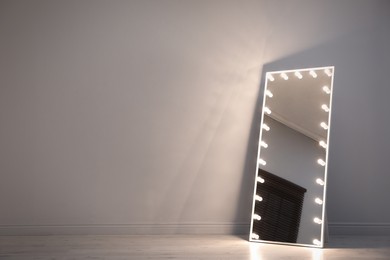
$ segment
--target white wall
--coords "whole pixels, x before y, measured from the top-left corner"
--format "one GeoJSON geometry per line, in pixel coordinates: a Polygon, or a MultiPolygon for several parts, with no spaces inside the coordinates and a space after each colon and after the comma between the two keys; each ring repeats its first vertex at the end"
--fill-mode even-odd
{"type": "Polygon", "coordinates": [[[212,233],[246,232],[249,228],[251,199],[255,168],[261,97],[261,75],[267,70],[336,65],[330,152],[328,216],[335,232],[372,231],[378,226],[390,234],[390,211],[386,203],[390,195],[387,152],[390,140],[387,136],[390,131],[387,68],[390,60],[389,3],[384,1],[105,1],[34,1],[2,0],[0,4],[0,233],[138,233],[187,232],[212,233]]]}

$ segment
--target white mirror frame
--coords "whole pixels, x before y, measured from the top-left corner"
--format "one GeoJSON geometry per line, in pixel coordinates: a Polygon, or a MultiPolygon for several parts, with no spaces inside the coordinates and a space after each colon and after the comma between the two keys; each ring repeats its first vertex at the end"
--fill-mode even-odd
{"type": "Polygon", "coordinates": [[[261,119],[257,158],[252,205],[249,241],[254,242],[259,242],[275,244],[281,244],[323,248],[324,244],[324,237],[326,214],[325,212],[326,208],[326,194],[327,186],[328,164],[329,144],[330,128],[331,122],[332,102],[334,75],[334,66],[328,66],[322,67],[300,69],[267,72],[266,74],[263,97],[262,114],[261,119]],[[323,198],[313,198],[313,202],[322,205],[322,219],[315,218],[313,221],[321,225],[321,237],[319,238],[313,237],[312,244],[305,244],[281,242],[261,240],[261,234],[257,234],[253,232],[253,225],[254,221],[261,221],[261,216],[255,214],[255,206],[257,194],[257,186],[258,184],[265,181],[258,175],[259,169],[259,165],[265,165],[265,161],[261,159],[261,152],[263,144],[262,135],[264,130],[269,131],[270,130],[268,126],[264,124],[264,120],[265,114],[269,114],[271,111],[265,105],[267,97],[271,95],[269,90],[267,89],[268,81],[274,81],[276,77],[282,77],[285,81],[287,74],[298,77],[301,72],[308,72],[314,77],[311,71],[323,70],[331,79],[330,89],[323,87],[325,93],[330,95],[328,107],[322,107],[324,111],[328,112],[328,123],[322,127],[327,130],[327,137],[326,144],[319,144],[324,147],[326,151],[325,161],[320,159],[316,162],[324,167],[324,176],[323,180],[319,178],[315,180],[316,183],[323,186],[323,198]]]}

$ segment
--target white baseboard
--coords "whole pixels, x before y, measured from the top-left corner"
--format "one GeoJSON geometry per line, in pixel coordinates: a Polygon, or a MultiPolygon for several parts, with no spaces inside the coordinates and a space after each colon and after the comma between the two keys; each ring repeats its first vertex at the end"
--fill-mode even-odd
{"type": "Polygon", "coordinates": [[[343,223],[329,223],[329,227],[328,225],[330,235],[361,235],[365,236],[365,235],[369,236],[380,235],[390,235],[390,223],[351,223],[345,222],[343,223]]]}
{"type": "Polygon", "coordinates": [[[245,223],[227,223],[223,224],[144,224],[102,225],[12,225],[14,226],[6,225],[0,226],[0,235],[158,235],[181,234],[213,234],[217,235],[232,234],[248,234],[250,225],[245,223]]]}
{"type": "MultiPolygon", "coordinates": [[[[158,235],[181,234],[207,234],[224,235],[231,234],[235,235],[248,234],[250,225],[249,223],[224,223],[198,224],[144,224],[102,225],[4,225],[0,226],[0,235],[158,235]]],[[[330,236],[335,235],[390,235],[390,223],[329,223],[328,226],[330,236]]]]}

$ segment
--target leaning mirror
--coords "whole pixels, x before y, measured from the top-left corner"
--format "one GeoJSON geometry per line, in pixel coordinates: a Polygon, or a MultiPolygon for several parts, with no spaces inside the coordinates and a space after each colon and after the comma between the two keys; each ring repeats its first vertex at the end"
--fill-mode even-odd
{"type": "Polygon", "coordinates": [[[331,113],[334,67],[322,67],[306,69],[268,72],[266,74],[258,150],[250,233],[250,241],[289,244],[317,247],[323,247],[328,155],[330,119],[331,113]]]}

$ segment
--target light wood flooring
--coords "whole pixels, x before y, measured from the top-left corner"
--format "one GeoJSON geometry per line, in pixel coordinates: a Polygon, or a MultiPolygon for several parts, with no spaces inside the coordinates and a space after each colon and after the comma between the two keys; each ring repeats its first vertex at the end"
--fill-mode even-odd
{"type": "Polygon", "coordinates": [[[239,260],[290,259],[310,259],[314,260],[329,259],[390,259],[390,237],[383,236],[379,237],[369,237],[345,236],[331,237],[326,249],[318,249],[301,247],[254,243],[247,242],[246,237],[223,235],[168,235],[130,236],[104,235],[98,236],[94,235],[74,236],[0,236],[0,259],[12,260],[17,259],[35,260],[48,259],[52,260],[63,259],[114,259],[135,259],[139,260],[148,259],[234,259],[239,260]]]}

